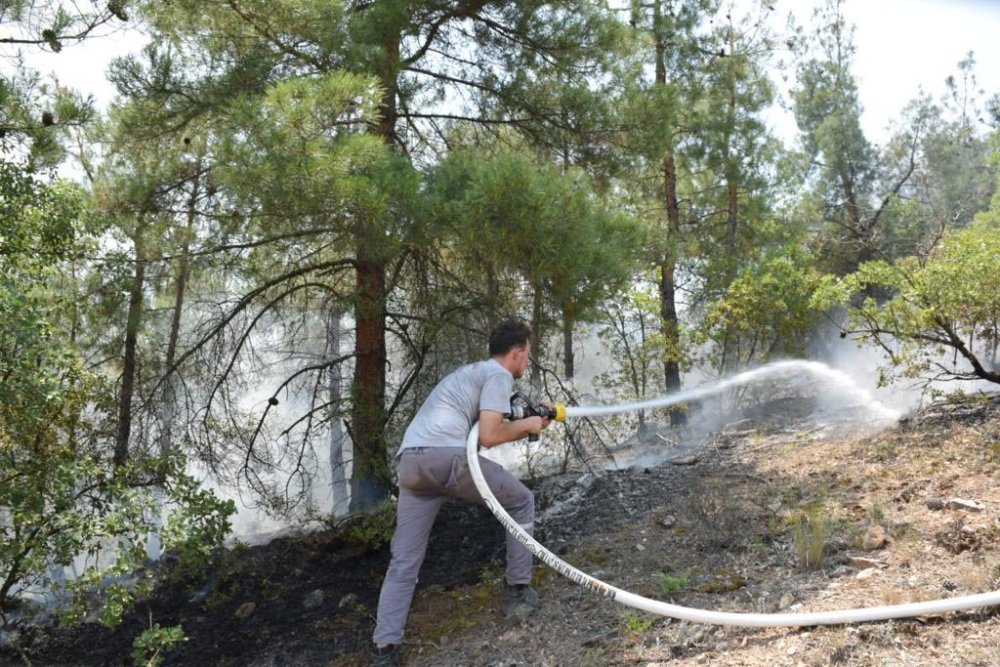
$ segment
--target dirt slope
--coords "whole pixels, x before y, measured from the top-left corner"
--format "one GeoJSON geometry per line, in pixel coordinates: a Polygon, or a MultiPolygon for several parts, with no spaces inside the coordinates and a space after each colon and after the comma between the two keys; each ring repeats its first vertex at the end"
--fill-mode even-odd
{"type": "MultiPolygon", "coordinates": [[[[927,600],[1000,589],[1000,400],[995,397],[932,407],[886,430],[864,436],[839,437],[795,419],[779,424],[750,420],[710,437],[694,457],[652,467],[552,477],[534,485],[541,517],[538,535],[543,543],[573,565],[616,586],[646,596],[700,609],[753,612],[833,610],[927,600]]],[[[542,566],[535,576],[543,608],[526,622],[503,620],[498,609],[504,538],[495,520],[482,508],[448,503],[436,525],[409,624],[403,664],[415,666],[694,665],[794,666],[799,665],[1000,665],[1000,616],[996,608],[877,623],[792,629],[721,628],[681,622],[635,611],[590,593],[542,566]]],[[[73,665],[128,665],[132,638],[152,621],[163,625],[182,624],[189,640],[165,659],[164,665],[280,665],[349,667],[362,664],[387,553],[352,545],[331,531],[242,550],[222,559],[208,579],[174,576],[115,633],[91,624],[72,629],[22,628],[24,658],[9,650],[0,654],[0,664],[73,665]]]]}

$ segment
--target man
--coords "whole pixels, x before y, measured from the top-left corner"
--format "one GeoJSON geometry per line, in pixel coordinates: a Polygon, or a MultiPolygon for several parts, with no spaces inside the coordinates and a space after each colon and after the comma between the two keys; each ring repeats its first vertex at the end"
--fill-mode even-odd
{"type": "MultiPolygon", "coordinates": [[[[391,543],[392,558],[381,590],[372,650],[373,665],[399,665],[398,650],[433,521],[448,496],[481,503],[467,464],[466,441],[473,424],[478,420],[480,445],[487,448],[537,434],[547,427],[550,420],[536,416],[507,422],[514,379],[522,377],[529,363],[531,330],[522,322],[507,320],[496,326],[489,336],[489,359],[462,367],[445,377],[432,391],[405,432],[400,450],[398,469],[399,493],[395,534],[391,543]]],[[[506,539],[506,583],[503,609],[507,616],[528,614],[538,606],[538,595],[530,586],[533,554],[509,533],[506,539]]],[[[495,462],[480,458],[484,478],[502,506],[530,534],[533,528],[535,501],[530,490],[495,462]]]]}

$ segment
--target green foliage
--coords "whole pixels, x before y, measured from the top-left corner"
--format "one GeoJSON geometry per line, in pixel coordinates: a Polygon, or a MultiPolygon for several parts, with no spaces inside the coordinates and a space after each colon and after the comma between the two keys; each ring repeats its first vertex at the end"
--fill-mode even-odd
{"type": "Polygon", "coordinates": [[[169,451],[165,462],[156,462],[170,473],[167,482],[169,505],[172,510],[168,515],[161,529],[160,536],[164,548],[176,551],[178,558],[178,568],[199,574],[208,566],[211,557],[219,548],[231,529],[230,519],[236,512],[235,503],[231,500],[221,501],[210,491],[201,488],[197,480],[183,472],[182,466],[184,459],[178,450],[169,451]]]}
{"type": "Polygon", "coordinates": [[[94,459],[88,473],[97,479],[81,477],[71,480],[77,484],[89,483],[101,491],[88,496],[71,498],[72,503],[49,516],[32,517],[27,520],[34,524],[56,523],[47,543],[37,539],[33,544],[30,563],[42,572],[51,561],[64,566],[84,556],[87,560],[82,572],[74,579],[58,585],[74,594],[73,603],[60,614],[63,622],[76,622],[84,618],[94,590],[100,590],[101,624],[116,628],[137,597],[146,591],[143,582],[134,585],[126,583],[147,562],[146,545],[151,534],[158,533],[165,549],[175,550],[180,556],[179,566],[190,572],[204,568],[208,555],[219,548],[230,529],[229,517],[236,511],[232,501],[220,501],[208,492],[198,489],[198,483],[183,471],[184,460],[174,452],[165,459],[147,459],[129,464],[125,470],[112,468],[110,461],[94,459]],[[160,477],[167,501],[162,507],[148,486],[136,486],[134,482],[150,479],[160,477]],[[161,529],[155,517],[158,512],[167,513],[165,524],[161,529]]]}
{"type": "Polygon", "coordinates": [[[674,574],[669,574],[665,572],[656,573],[655,578],[663,593],[669,595],[676,594],[682,592],[688,588],[690,581],[690,574],[686,571],[674,574]]]}
{"type": "Polygon", "coordinates": [[[621,622],[624,632],[631,635],[640,635],[651,629],[655,621],[655,617],[648,614],[643,614],[630,610],[624,614],[621,622]]]}
{"type": "MultiPolygon", "coordinates": [[[[666,346],[659,314],[659,302],[654,288],[647,282],[638,283],[623,296],[605,302],[603,319],[604,325],[598,331],[599,338],[610,354],[611,362],[607,370],[594,377],[595,383],[622,400],[634,400],[656,395],[663,390],[662,362],[666,355],[666,346]]],[[[611,417],[611,423],[624,419],[631,419],[631,415],[611,417]]],[[[645,419],[641,413],[638,418],[645,419]]]]}
{"type": "Polygon", "coordinates": [[[925,262],[913,257],[892,262],[869,262],[841,281],[839,296],[877,293],[890,295],[885,301],[869,297],[856,302],[846,301],[850,329],[862,342],[877,345],[887,356],[891,365],[881,370],[884,384],[901,379],[984,379],[999,382],[1000,374],[990,370],[1000,341],[1000,285],[1000,228],[992,211],[983,215],[968,229],[947,233],[925,262]]]}
{"type": "Polygon", "coordinates": [[[218,546],[228,529],[228,517],[235,509],[231,503],[221,503],[202,491],[184,471],[185,459],[173,452],[161,458],[138,458],[124,466],[113,466],[102,420],[112,404],[102,397],[114,394],[106,378],[85,366],[70,337],[59,327],[61,312],[72,308],[72,296],[53,289],[64,263],[89,246],[87,216],[80,210],[84,200],[76,188],[44,184],[8,164],[0,172],[0,202],[4,208],[0,241],[0,357],[0,507],[5,519],[0,527],[0,611],[7,609],[21,589],[61,584],[48,580],[53,569],[76,564],[83,574],[60,585],[76,594],[71,605],[61,613],[64,621],[83,618],[91,589],[110,579],[103,591],[102,622],[114,627],[136,592],[124,581],[146,562],[145,542],[158,525],[153,516],[160,511],[151,482],[156,479],[164,489],[169,511],[168,527],[185,517],[164,541],[173,547],[190,541],[218,546]]]}
{"type": "Polygon", "coordinates": [[[811,256],[798,248],[785,246],[769,250],[756,262],[745,267],[731,284],[723,298],[709,307],[701,327],[694,337],[697,343],[713,343],[711,349],[716,357],[725,354],[727,359],[719,359],[718,367],[736,367],[753,362],[765,362],[778,355],[803,355],[807,338],[823,308],[823,302],[817,300],[831,281],[815,268],[811,256]]]}
{"type": "Polygon", "coordinates": [[[390,543],[395,529],[396,509],[395,503],[389,499],[380,503],[372,512],[348,518],[344,523],[344,533],[348,540],[356,544],[368,546],[373,549],[378,549],[390,543]]]}
{"type": "Polygon", "coordinates": [[[133,642],[132,658],[135,665],[143,667],[157,667],[162,663],[164,654],[176,649],[179,644],[187,639],[182,627],[178,625],[165,628],[156,623],[139,634],[133,642]]]}
{"type": "MultiPolygon", "coordinates": [[[[491,154],[473,150],[455,150],[429,174],[429,202],[438,236],[482,292],[491,312],[516,312],[531,305],[529,300],[536,293],[571,322],[591,317],[601,300],[621,290],[632,273],[636,255],[643,242],[642,230],[634,220],[616,211],[614,206],[597,199],[588,178],[578,170],[560,170],[540,162],[526,150],[508,149],[491,154]],[[518,278],[524,279],[531,291],[527,294],[515,289],[518,278]]],[[[544,330],[535,339],[544,341],[544,330]]]]}
{"type": "Polygon", "coordinates": [[[65,130],[87,124],[95,118],[92,101],[65,86],[46,81],[24,61],[24,54],[42,51],[57,53],[92,37],[108,24],[119,25],[126,19],[131,0],[115,0],[105,3],[72,3],[26,2],[19,0],[0,4],[0,27],[5,37],[0,44],[0,54],[9,65],[0,75],[0,133],[5,159],[12,155],[34,168],[54,167],[62,161],[66,153],[61,143],[65,130]]]}

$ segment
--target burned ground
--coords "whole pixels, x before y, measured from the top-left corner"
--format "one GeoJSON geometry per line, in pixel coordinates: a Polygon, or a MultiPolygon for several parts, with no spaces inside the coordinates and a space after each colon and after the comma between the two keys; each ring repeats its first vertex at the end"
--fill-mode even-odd
{"type": "MultiPolygon", "coordinates": [[[[652,466],[562,474],[535,482],[540,541],[568,562],[602,580],[641,595],[699,609],[756,612],[833,610],[920,601],[1000,589],[1000,398],[984,397],[932,406],[882,430],[855,436],[795,419],[746,419],[705,439],[698,450],[652,466]],[[824,545],[815,570],[802,565],[811,537],[824,545]]],[[[582,589],[542,565],[535,577],[544,606],[525,622],[504,620],[498,612],[504,533],[484,508],[447,502],[435,526],[408,627],[403,664],[426,667],[444,665],[696,665],[1000,665],[996,645],[1000,624],[996,609],[979,609],[915,619],[810,628],[724,628],[687,623],[636,611],[582,589]]],[[[363,665],[380,583],[388,560],[387,548],[371,549],[348,541],[341,531],[327,530],[235,550],[222,557],[208,573],[195,577],[170,572],[169,562],[157,577],[161,583],[114,632],[90,622],[73,628],[21,627],[22,651],[0,654],[0,665],[129,665],[132,639],[151,623],[182,625],[189,640],[165,658],[164,665],[280,665],[349,667],[363,665]]]]}

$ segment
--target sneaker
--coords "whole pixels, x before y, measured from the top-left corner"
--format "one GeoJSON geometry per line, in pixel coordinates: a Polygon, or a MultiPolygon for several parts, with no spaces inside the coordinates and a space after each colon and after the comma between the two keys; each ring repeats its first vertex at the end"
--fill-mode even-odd
{"type": "Polygon", "coordinates": [[[400,662],[398,646],[394,645],[388,645],[381,648],[371,645],[370,648],[371,666],[376,667],[398,667],[400,662]]]}
{"type": "Polygon", "coordinates": [[[537,592],[527,584],[511,585],[507,584],[505,589],[503,605],[504,613],[507,618],[516,617],[522,618],[527,616],[534,612],[539,606],[539,598],[537,592]]]}

